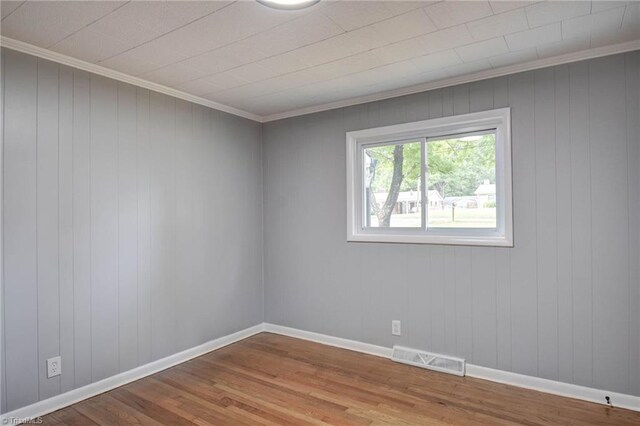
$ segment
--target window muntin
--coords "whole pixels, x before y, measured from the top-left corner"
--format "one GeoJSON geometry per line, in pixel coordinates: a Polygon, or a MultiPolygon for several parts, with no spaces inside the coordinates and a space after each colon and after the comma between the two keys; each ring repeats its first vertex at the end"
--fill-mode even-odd
{"type": "Polygon", "coordinates": [[[506,108],[496,110],[351,132],[347,133],[347,149],[348,241],[369,241],[477,245],[512,246],[510,110],[506,108]],[[403,179],[393,182],[393,153],[401,149],[403,153],[400,170],[403,179]],[[371,202],[375,197],[378,212],[371,202]],[[420,171],[416,173],[419,157],[420,171]],[[379,210],[386,204],[385,212],[379,210]]]}

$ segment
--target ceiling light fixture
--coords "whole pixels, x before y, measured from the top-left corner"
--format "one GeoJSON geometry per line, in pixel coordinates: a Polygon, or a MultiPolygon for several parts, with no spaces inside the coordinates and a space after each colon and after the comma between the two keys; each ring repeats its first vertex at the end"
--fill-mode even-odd
{"type": "Polygon", "coordinates": [[[260,3],[264,5],[272,8],[288,10],[296,10],[306,8],[311,6],[319,2],[321,0],[256,0],[260,3]]]}

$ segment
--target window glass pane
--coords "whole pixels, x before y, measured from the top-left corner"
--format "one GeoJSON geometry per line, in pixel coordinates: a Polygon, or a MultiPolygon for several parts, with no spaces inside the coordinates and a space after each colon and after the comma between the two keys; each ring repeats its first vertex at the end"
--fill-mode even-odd
{"type": "Polygon", "coordinates": [[[428,140],[426,153],[428,170],[427,186],[428,228],[496,228],[496,141],[495,132],[451,136],[446,139],[428,140]]]}
{"type": "Polygon", "coordinates": [[[365,147],[364,152],[364,172],[365,196],[364,225],[370,227],[421,227],[421,169],[421,142],[417,141],[392,145],[365,147]]]}

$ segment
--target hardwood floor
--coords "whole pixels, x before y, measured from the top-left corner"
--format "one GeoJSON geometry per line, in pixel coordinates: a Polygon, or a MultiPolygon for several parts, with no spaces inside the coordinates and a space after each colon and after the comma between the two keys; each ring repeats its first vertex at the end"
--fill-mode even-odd
{"type": "Polygon", "coordinates": [[[381,424],[426,425],[449,424],[586,424],[610,425],[640,424],[640,413],[551,395],[467,377],[462,378],[398,364],[386,359],[272,334],[262,333],[151,376],[84,401],[44,417],[44,424],[92,425],[133,424],[171,425],[175,424],[220,425],[285,424],[338,424],[342,425],[381,424]]]}

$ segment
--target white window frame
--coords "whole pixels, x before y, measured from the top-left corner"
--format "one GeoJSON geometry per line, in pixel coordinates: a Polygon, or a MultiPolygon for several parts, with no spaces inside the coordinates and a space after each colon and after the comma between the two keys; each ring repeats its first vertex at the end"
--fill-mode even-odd
{"type": "MultiPolygon", "coordinates": [[[[493,110],[362,130],[346,132],[347,161],[347,241],[460,245],[513,247],[511,140],[510,107],[493,110]],[[369,146],[414,141],[420,141],[424,144],[429,139],[443,136],[485,131],[496,129],[496,228],[426,228],[426,214],[422,214],[423,224],[422,228],[381,228],[364,226],[364,149],[369,146]]],[[[421,182],[421,187],[423,200],[422,205],[424,211],[426,197],[425,182],[421,182]]],[[[426,145],[421,150],[426,156],[426,145]]],[[[423,158],[423,169],[427,159],[423,158]]]]}

